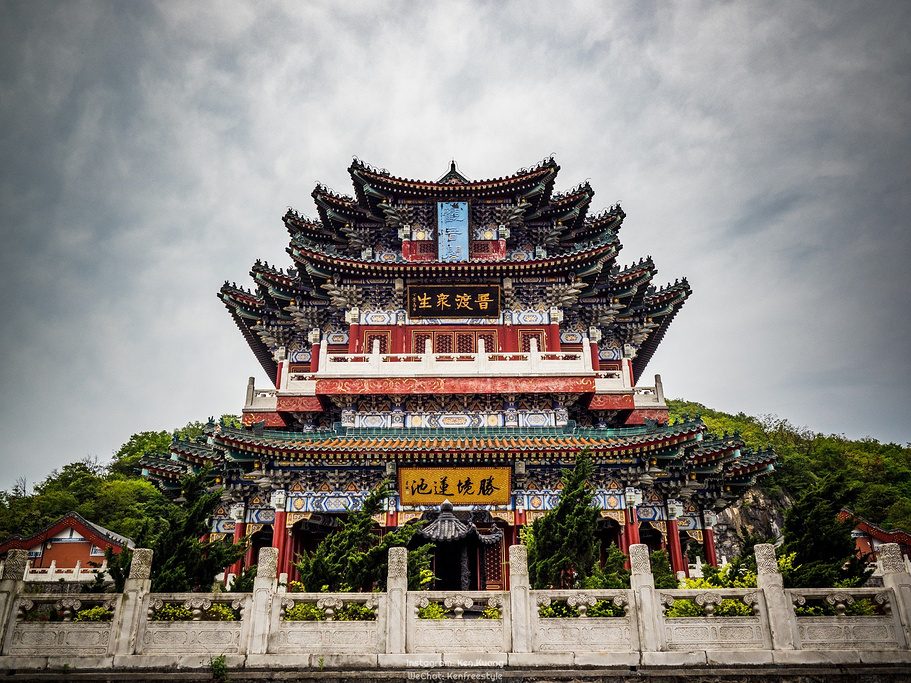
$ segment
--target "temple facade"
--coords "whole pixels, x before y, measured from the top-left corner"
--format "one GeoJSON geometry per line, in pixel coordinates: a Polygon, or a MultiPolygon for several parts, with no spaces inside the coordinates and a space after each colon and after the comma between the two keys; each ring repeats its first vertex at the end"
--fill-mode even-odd
{"type": "MultiPolygon", "coordinates": [[[[521,528],[556,505],[561,472],[585,448],[597,465],[591,484],[601,510],[600,541],[626,549],[635,542],[668,549],[675,571],[686,571],[686,545],[699,543],[709,564],[716,564],[712,529],[716,514],[775,464],[772,451],[750,452],[738,436],[712,437],[698,418],[670,424],[660,376],[644,380],[648,363],[691,290],[685,278],[658,288],[651,257],[621,266],[619,234],[626,216],[619,205],[592,214],[593,189],[586,182],[562,194],[554,191],[559,167],[552,158],[503,178],[469,181],[454,165],[436,182],[399,178],[355,159],[349,169],[355,193],[347,197],[319,185],[313,192],[315,219],[289,210],[282,219],[290,237],[291,268],[255,262],[250,289],[226,282],[218,293],[272,384],[262,388],[248,381],[241,425],[211,422],[203,438],[173,441],[171,460],[144,458],[144,474],[173,490],[190,469],[212,464],[225,491],[211,534],[253,539],[244,564],[252,563],[259,546],[279,548],[279,571],[291,573],[294,554],[312,548],[385,479],[396,488],[377,524],[380,531],[422,519],[448,530],[447,554],[461,538],[475,540],[456,553],[468,567],[454,580],[473,589],[507,589],[506,547],[517,542],[521,528]]],[[[437,576],[448,561],[440,555],[437,576]]]]}

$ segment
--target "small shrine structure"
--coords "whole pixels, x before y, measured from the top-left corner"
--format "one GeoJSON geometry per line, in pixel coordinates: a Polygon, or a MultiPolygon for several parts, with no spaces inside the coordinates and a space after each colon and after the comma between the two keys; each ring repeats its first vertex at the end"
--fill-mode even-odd
{"type": "Polygon", "coordinates": [[[508,590],[507,547],[518,542],[520,528],[552,508],[559,498],[560,474],[584,448],[597,466],[591,482],[602,517],[598,533],[603,547],[615,542],[624,551],[637,542],[668,549],[675,572],[687,571],[686,545],[701,543],[708,563],[716,565],[713,534],[715,515],[776,464],[772,451],[751,452],[738,435],[712,436],[698,418],[670,424],[660,376],[644,382],[646,367],[691,290],[685,278],[656,287],[656,268],[650,256],[623,266],[619,236],[626,216],[619,204],[592,213],[593,188],[586,182],[566,192],[554,191],[559,167],[551,158],[507,176],[477,181],[465,177],[454,165],[437,181],[409,180],[356,160],[348,168],[355,192],[348,197],[318,184],[312,194],[317,214],[312,219],[290,209],[282,219],[290,238],[290,268],[255,261],[252,289],[226,282],[218,294],[271,383],[265,388],[248,381],[241,426],[211,423],[202,438],[173,441],[170,460],[146,457],[143,473],[178,494],[180,478],[190,470],[212,464],[225,493],[212,525],[212,537],[252,538],[248,555],[231,572],[253,562],[258,547],[279,548],[279,571],[291,573],[294,554],[313,547],[385,479],[394,482],[395,492],[377,523],[380,530],[442,515],[455,515],[485,541],[471,544],[467,585],[472,589],[508,590]],[[444,500],[454,509],[439,512],[444,500]]]}

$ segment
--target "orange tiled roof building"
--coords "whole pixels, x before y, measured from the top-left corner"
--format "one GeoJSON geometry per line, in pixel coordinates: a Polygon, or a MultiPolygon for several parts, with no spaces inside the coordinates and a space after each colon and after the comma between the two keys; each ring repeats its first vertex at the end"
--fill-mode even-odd
{"type": "Polygon", "coordinates": [[[559,167],[552,158],[503,178],[470,181],[454,165],[436,182],[402,179],[355,159],[349,168],[354,196],[339,195],[319,184],[312,193],[318,216],[310,219],[290,209],[282,219],[290,237],[291,268],[277,268],[257,260],[252,269],[252,290],[226,282],[218,293],[272,384],[264,390],[248,382],[241,427],[212,423],[203,439],[174,441],[171,460],[144,459],[144,474],[173,489],[189,469],[214,463],[226,491],[211,533],[253,538],[248,564],[260,545],[278,546],[282,571],[289,571],[294,553],[312,547],[385,478],[395,482],[396,492],[377,525],[388,528],[436,515],[446,499],[463,521],[502,535],[502,540],[471,550],[471,588],[504,588],[506,547],[517,540],[519,528],[553,507],[559,496],[560,472],[585,448],[597,463],[593,486],[602,511],[601,540],[625,548],[637,541],[668,548],[675,571],[685,571],[684,546],[691,541],[703,543],[708,561],[714,565],[713,516],[775,464],[773,452],[748,452],[739,436],[711,437],[699,419],[670,425],[660,377],[644,386],[640,383],[648,363],[691,290],[685,278],[658,288],[652,283],[657,271],[650,257],[621,266],[619,234],[626,216],[619,204],[592,214],[593,190],[587,182],[561,194],[554,191],[559,167]]]}

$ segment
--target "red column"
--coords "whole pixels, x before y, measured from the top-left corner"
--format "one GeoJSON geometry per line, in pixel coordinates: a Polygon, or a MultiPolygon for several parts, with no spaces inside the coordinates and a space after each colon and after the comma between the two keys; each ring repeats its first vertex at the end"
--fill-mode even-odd
{"type": "Polygon", "coordinates": [[[349,327],[349,340],[348,353],[353,354],[358,353],[358,349],[360,342],[360,336],[359,311],[357,308],[353,308],[350,313],[352,321],[349,327]]]}
{"type": "Polygon", "coordinates": [[[311,374],[317,372],[319,368],[319,359],[321,343],[317,342],[312,344],[311,351],[310,370],[311,374]]]}
{"type": "Polygon", "coordinates": [[[718,562],[714,540],[713,527],[715,523],[716,519],[715,513],[711,511],[704,511],[704,527],[703,534],[705,555],[707,563],[714,567],[718,567],[718,562]]]}
{"type": "Polygon", "coordinates": [[[591,356],[592,363],[592,367],[594,371],[598,371],[600,368],[600,362],[599,355],[598,346],[597,342],[590,342],[591,356]]]}
{"type": "MultiPolygon", "coordinates": [[[[273,526],[273,533],[271,545],[278,550],[278,559],[277,566],[280,568],[282,565],[282,551],[283,539],[285,535],[286,515],[286,510],[276,510],[273,526]]],[[[279,574],[281,571],[279,568],[279,574]]]]}
{"type": "Polygon", "coordinates": [[[677,572],[683,571],[688,576],[688,568],[684,561],[680,543],[676,504],[669,501],[667,507],[668,516],[667,527],[667,542],[670,558],[672,570],[676,576],[677,572]]]}
{"type": "MultiPolygon", "coordinates": [[[[236,521],[234,531],[234,544],[241,542],[245,535],[246,531],[246,523],[243,521],[236,521]]],[[[228,569],[228,573],[232,573],[236,575],[240,574],[244,567],[244,559],[241,559],[236,562],[228,569]]]]}
{"type": "Polygon", "coordinates": [[[628,535],[628,544],[627,549],[631,545],[640,543],[639,528],[639,524],[637,514],[637,508],[634,506],[626,510],[626,532],[628,535]]]}
{"type": "Polygon", "coordinates": [[[559,323],[553,322],[548,325],[546,339],[546,349],[542,349],[542,353],[545,350],[552,353],[560,351],[560,336],[559,323]]]}

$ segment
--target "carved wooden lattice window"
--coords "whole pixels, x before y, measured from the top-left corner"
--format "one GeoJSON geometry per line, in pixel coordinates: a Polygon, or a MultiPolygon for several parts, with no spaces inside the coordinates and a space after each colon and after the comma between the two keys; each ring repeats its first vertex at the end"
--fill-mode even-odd
{"type": "Polygon", "coordinates": [[[432,333],[416,333],[413,334],[412,341],[412,353],[424,353],[425,343],[428,340],[432,340],[432,333]]]}
{"type": "Polygon", "coordinates": [[[453,353],[453,333],[438,333],[434,335],[434,344],[436,353],[453,353]]]}
{"type": "Polygon", "coordinates": [[[484,558],[486,578],[487,585],[496,584],[501,587],[503,579],[502,572],[502,563],[501,559],[502,551],[502,540],[497,545],[485,547],[484,558]]]}
{"type": "Polygon", "coordinates": [[[372,353],[374,340],[379,340],[379,352],[382,354],[388,354],[389,338],[389,333],[367,333],[365,336],[365,353],[372,353]]]}
{"type": "Polygon", "coordinates": [[[470,333],[456,333],[456,352],[465,354],[474,353],[475,349],[474,333],[468,332],[470,333]]]}
{"type": "Polygon", "coordinates": [[[478,241],[471,244],[471,254],[472,256],[485,254],[489,254],[491,251],[491,246],[489,242],[483,241],[478,241]]]}
{"type": "Polygon", "coordinates": [[[418,245],[418,254],[425,255],[436,255],[436,243],[433,241],[421,241],[417,243],[418,245]]]}
{"type": "Polygon", "coordinates": [[[522,331],[520,334],[520,347],[522,352],[529,352],[531,348],[531,339],[537,339],[537,347],[540,352],[545,350],[544,342],[545,336],[543,331],[522,331]]]}
{"type": "Polygon", "coordinates": [[[484,343],[485,353],[493,353],[497,351],[495,339],[495,334],[491,332],[492,333],[478,333],[476,337],[480,340],[483,339],[484,343]]]}

